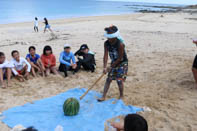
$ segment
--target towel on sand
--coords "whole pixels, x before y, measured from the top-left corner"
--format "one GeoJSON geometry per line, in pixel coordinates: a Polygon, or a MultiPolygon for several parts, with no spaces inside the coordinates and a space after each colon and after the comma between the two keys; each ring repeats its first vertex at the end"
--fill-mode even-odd
{"type": "Polygon", "coordinates": [[[2,121],[10,127],[12,128],[16,125],[20,124],[26,127],[33,126],[40,131],[53,131],[57,125],[61,125],[65,131],[104,131],[104,125],[105,121],[111,118],[121,115],[125,115],[129,113],[135,113],[143,110],[140,108],[125,105],[122,100],[113,99],[107,100],[103,102],[97,102],[96,98],[101,96],[101,94],[94,91],[90,91],[84,99],[79,100],[79,97],[87,90],[82,88],[76,88],[68,90],[68,91],[49,98],[41,99],[43,100],[36,101],[32,104],[29,103],[24,105],[11,108],[3,112],[4,119],[2,121]],[[80,110],[78,115],[74,116],[64,116],[63,108],[63,104],[66,99],[72,97],[73,97],[78,99],[80,103],[80,110]]]}

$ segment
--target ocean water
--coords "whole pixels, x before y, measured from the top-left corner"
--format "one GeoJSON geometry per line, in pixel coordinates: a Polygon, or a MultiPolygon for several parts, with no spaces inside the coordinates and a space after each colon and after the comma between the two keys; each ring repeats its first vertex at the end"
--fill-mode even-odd
{"type": "MultiPolygon", "coordinates": [[[[45,16],[49,19],[64,18],[78,17],[85,16],[91,16],[108,15],[121,14],[125,14],[135,12],[138,10],[145,9],[150,9],[150,7],[143,6],[146,5],[170,5],[168,4],[156,4],[140,2],[133,2],[122,0],[124,1],[118,0],[120,1],[114,0],[116,1],[110,0],[106,1],[100,0],[0,0],[0,24],[7,23],[24,22],[29,21],[33,21],[35,16],[39,18],[39,20],[44,18],[45,16]]],[[[173,6],[178,6],[178,4],[173,4],[173,6]]]]}

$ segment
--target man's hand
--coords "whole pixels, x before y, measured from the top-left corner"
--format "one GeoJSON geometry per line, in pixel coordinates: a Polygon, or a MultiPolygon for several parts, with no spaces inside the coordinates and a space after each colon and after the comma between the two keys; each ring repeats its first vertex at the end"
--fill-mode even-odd
{"type": "Polygon", "coordinates": [[[106,67],[105,69],[104,67],[103,72],[105,74],[108,72],[106,67]]]}
{"type": "Polygon", "coordinates": [[[71,64],[72,69],[76,69],[77,65],[75,64],[71,64]]]}
{"type": "Polygon", "coordinates": [[[117,129],[118,130],[124,130],[124,124],[120,123],[113,122],[115,123],[111,123],[111,126],[117,129]]]}
{"type": "Polygon", "coordinates": [[[19,78],[23,78],[23,76],[19,74],[17,75],[19,78]]]}
{"type": "Polygon", "coordinates": [[[193,40],[193,43],[196,44],[197,44],[197,40],[193,40]]]}
{"type": "Polygon", "coordinates": [[[39,71],[37,72],[41,72],[40,68],[38,67],[35,68],[39,71]]]}
{"type": "Polygon", "coordinates": [[[27,77],[29,76],[29,72],[27,71],[24,76],[27,77]]]}

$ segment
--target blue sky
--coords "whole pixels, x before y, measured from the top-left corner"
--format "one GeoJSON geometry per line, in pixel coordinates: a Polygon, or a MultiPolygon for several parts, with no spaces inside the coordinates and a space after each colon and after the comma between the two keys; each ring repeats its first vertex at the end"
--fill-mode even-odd
{"type": "Polygon", "coordinates": [[[153,3],[157,3],[172,4],[181,4],[188,5],[197,4],[197,0],[102,0],[105,1],[119,1],[134,2],[144,2],[153,3]]]}

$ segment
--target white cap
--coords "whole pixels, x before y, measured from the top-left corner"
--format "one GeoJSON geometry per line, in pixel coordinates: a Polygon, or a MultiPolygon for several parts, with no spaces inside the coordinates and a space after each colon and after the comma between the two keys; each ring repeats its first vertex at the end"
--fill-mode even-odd
{"type": "Polygon", "coordinates": [[[70,44],[65,44],[64,47],[65,48],[71,47],[70,44]]]}

